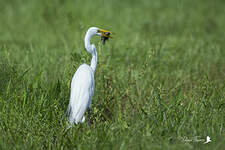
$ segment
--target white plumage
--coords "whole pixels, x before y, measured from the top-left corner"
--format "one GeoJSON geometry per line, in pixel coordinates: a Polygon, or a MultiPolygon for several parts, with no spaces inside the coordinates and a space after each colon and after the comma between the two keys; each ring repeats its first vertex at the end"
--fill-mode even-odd
{"type": "Polygon", "coordinates": [[[90,109],[91,105],[92,97],[94,93],[94,73],[90,66],[86,65],[88,64],[84,64],[79,67],[74,76],[71,83],[71,90],[70,101],[68,111],[70,113],[69,120],[71,124],[75,123],[84,122],[85,120],[84,114],[88,106],[90,109]]]}
{"type": "Polygon", "coordinates": [[[94,75],[97,65],[97,51],[95,45],[91,44],[90,42],[91,38],[95,35],[97,35],[108,38],[111,32],[94,27],[90,27],[92,28],[89,28],[85,36],[85,47],[88,52],[92,55],[91,65],[83,64],[78,68],[74,75],[72,79],[71,86],[70,102],[69,103],[68,110],[69,120],[70,124],[74,124],[83,123],[85,120],[85,115],[84,117],[87,107],[88,109],[88,113],[89,123],[90,125],[90,112],[91,108],[92,98],[94,94],[95,81],[94,80],[94,75]]]}

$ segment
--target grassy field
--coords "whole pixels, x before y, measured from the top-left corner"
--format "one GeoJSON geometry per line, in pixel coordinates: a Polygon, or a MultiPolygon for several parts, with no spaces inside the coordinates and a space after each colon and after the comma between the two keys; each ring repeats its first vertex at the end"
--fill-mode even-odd
{"type": "Polygon", "coordinates": [[[225,0],[113,0],[109,1],[103,0],[57,0],[53,1],[39,0],[0,0],[0,149],[87,149],[98,150],[113,149],[117,150],[144,149],[199,149],[220,150],[225,149],[225,0]],[[87,29],[91,26],[95,26],[113,31],[115,37],[103,46],[100,42],[99,37],[95,37],[93,41],[98,49],[99,58],[95,78],[96,86],[92,104],[92,127],[88,126],[87,122],[66,130],[68,123],[65,115],[69,101],[71,79],[77,68],[83,63],[90,63],[91,56],[84,49],[84,36],[87,29]],[[204,141],[197,141],[205,138],[210,135],[212,142],[208,144],[203,144],[204,141]]]}

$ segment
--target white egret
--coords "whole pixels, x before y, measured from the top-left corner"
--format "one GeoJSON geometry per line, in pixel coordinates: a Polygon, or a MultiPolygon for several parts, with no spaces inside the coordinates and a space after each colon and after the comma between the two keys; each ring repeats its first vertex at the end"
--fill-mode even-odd
{"type": "Polygon", "coordinates": [[[91,38],[95,35],[101,36],[104,45],[106,39],[111,38],[110,34],[112,33],[112,32],[94,27],[90,27],[86,33],[84,41],[86,50],[92,55],[91,64],[90,66],[86,64],[82,64],[77,70],[74,75],[72,79],[71,86],[71,91],[69,104],[67,112],[68,112],[70,125],[71,124],[75,124],[82,123],[85,121],[85,114],[87,107],[88,109],[88,123],[90,126],[90,118],[91,108],[92,98],[94,94],[94,89],[95,85],[94,78],[94,74],[96,70],[97,64],[97,52],[96,48],[94,44],[91,44],[91,38]]]}

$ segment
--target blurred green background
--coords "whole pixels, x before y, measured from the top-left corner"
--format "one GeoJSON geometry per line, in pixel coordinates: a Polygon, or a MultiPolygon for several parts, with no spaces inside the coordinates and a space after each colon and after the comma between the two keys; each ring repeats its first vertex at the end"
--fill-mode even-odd
{"type": "Polygon", "coordinates": [[[0,149],[149,149],[223,149],[225,145],[225,59],[225,0],[130,0],[115,0],[111,1],[101,0],[92,1],[88,0],[14,0],[8,1],[0,0],[0,7],[0,149]],[[99,37],[95,37],[92,42],[96,45],[98,52],[98,64],[95,79],[96,85],[92,105],[92,120],[93,124],[90,128],[86,122],[67,130],[67,121],[65,114],[69,100],[71,79],[77,68],[83,63],[90,63],[91,56],[84,50],[84,35],[88,28],[93,26],[109,30],[114,33],[113,38],[103,46],[99,37]],[[213,141],[208,144],[203,144],[197,140],[204,139],[209,135],[213,141]]]}

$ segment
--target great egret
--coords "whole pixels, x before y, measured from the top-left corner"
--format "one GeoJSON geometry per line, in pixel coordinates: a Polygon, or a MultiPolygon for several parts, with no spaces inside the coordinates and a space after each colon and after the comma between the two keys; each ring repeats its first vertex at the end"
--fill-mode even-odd
{"type": "Polygon", "coordinates": [[[102,41],[103,39],[103,45],[107,39],[112,37],[110,35],[112,32],[94,27],[90,27],[86,33],[84,41],[86,50],[92,55],[91,64],[90,66],[86,64],[82,64],[77,70],[74,75],[72,79],[71,86],[71,91],[69,104],[67,112],[68,112],[70,125],[76,123],[74,124],[82,123],[86,120],[84,115],[86,111],[87,107],[88,109],[88,123],[90,126],[90,118],[91,108],[92,98],[94,94],[94,89],[95,85],[94,78],[94,74],[96,70],[97,62],[97,51],[95,45],[90,43],[92,37],[95,35],[101,36],[102,41]]]}

